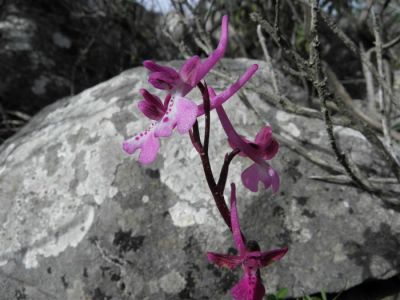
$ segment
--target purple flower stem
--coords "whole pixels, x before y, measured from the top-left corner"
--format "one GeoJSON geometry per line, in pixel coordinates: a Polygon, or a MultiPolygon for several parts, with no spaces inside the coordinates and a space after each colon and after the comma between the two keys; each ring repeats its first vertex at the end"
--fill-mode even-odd
{"type": "Polygon", "coordinates": [[[189,131],[189,135],[192,143],[198,153],[201,154],[203,147],[200,138],[198,124],[197,119],[194,124],[192,129],[189,131]]]}
{"type": "Polygon", "coordinates": [[[205,119],[205,126],[204,139],[203,143],[201,142],[198,124],[197,120],[189,134],[193,145],[200,156],[207,183],[215,201],[217,208],[229,229],[232,231],[230,211],[223,195],[226,183],[230,164],[233,159],[240,151],[239,149],[235,149],[230,153],[225,155],[225,159],[223,164],[217,184],[212,170],[209,158],[208,150],[210,130],[210,112],[211,108],[209,92],[206,84],[199,83],[198,86],[202,94],[205,119]]]}
{"type": "Polygon", "coordinates": [[[206,83],[204,83],[204,86],[200,81],[198,84],[198,88],[199,88],[202,94],[204,108],[205,114],[205,122],[204,143],[204,151],[208,154],[209,143],[210,123],[210,112],[211,108],[210,101],[210,97],[208,92],[208,88],[206,83]]]}
{"type": "MultiPolygon", "coordinates": [[[[212,194],[217,208],[226,224],[232,233],[231,214],[224,197],[224,191],[229,171],[230,164],[234,157],[239,154],[241,150],[237,148],[226,154],[217,184],[212,170],[209,158],[208,149],[210,129],[210,113],[211,107],[209,91],[206,84],[199,83],[198,86],[202,94],[205,119],[204,143],[201,142],[197,119],[194,124],[192,130],[189,131],[190,138],[194,147],[200,156],[207,183],[212,194]]],[[[240,233],[244,242],[246,240],[243,234],[240,231],[240,233]]]]}
{"type": "Polygon", "coordinates": [[[218,182],[217,187],[222,194],[225,188],[230,164],[233,159],[236,155],[240,153],[240,149],[236,148],[228,154],[229,153],[225,154],[225,157],[223,166],[222,166],[218,182]]]}
{"type": "Polygon", "coordinates": [[[200,155],[201,160],[207,183],[212,194],[216,205],[222,217],[231,231],[230,213],[225,201],[223,194],[218,188],[212,171],[211,166],[209,159],[208,153],[204,151],[204,147],[201,144],[198,126],[197,121],[193,127],[193,132],[192,130],[189,132],[192,143],[195,148],[200,155]]]}

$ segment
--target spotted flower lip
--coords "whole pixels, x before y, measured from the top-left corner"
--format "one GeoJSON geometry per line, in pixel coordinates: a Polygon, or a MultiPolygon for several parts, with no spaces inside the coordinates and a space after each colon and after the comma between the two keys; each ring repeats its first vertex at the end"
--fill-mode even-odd
{"type": "Polygon", "coordinates": [[[160,146],[159,137],[167,137],[171,135],[175,127],[180,134],[185,134],[191,129],[197,117],[197,105],[190,100],[179,96],[169,96],[168,95],[163,105],[160,99],[146,91],[142,91],[145,96],[146,94],[145,100],[139,102],[139,109],[148,117],[154,120],[148,128],[123,142],[123,150],[129,154],[133,154],[136,150],[141,149],[138,161],[142,164],[151,164],[156,158],[160,146]]]}
{"type": "MultiPolygon", "coordinates": [[[[253,192],[258,192],[258,183],[261,181],[266,189],[272,186],[272,190],[275,194],[279,189],[280,181],[278,173],[264,160],[269,159],[275,156],[279,148],[279,145],[276,140],[272,139],[272,130],[267,127],[262,128],[258,134],[254,143],[251,143],[238,134],[233,127],[225,111],[222,106],[215,107],[216,109],[221,123],[224,130],[227,135],[229,143],[238,148],[243,153],[241,154],[251,159],[254,163],[242,172],[241,177],[244,186],[253,192]]],[[[210,92],[215,96],[215,93],[212,89],[210,92]]]]}
{"type": "Polygon", "coordinates": [[[231,295],[236,300],[261,300],[265,294],[265,289],[262,283],[259,269],[281,259],[287,252],[289,248],[286,247],[265,252],[261,252],[258,243],[254,241],[249,241],[245,243],[244,238],[241,231],[240,226],[236,203],[236,189],[234,184],[231,184],[231,196],[230,200],[231,204],[231,214],[232,234],[235,246],[238,251],[238,255],[220,254],[212,252],[207,252],[208,260],[220,267],[226,267],[229,269],[233,269],[241,265],[245,274],[240,281],[231,289],[231,295]]]}
{"type": "Polygon", "coordinates": [[[162,66],[150,60],[144,61],[144,67],[150,71],[149,79],[149,83],[158,89],[166,90],[170,93],[179,95],[183,97],[191,91],[206,75],[223,56],[227,47],[228,37],[228,16],[226,15],[222,17],[221,35],[219,43],[216,49],[203,62],[197,55],[190,58],[184,63],[179,72],[170,67],[162,66]]]}

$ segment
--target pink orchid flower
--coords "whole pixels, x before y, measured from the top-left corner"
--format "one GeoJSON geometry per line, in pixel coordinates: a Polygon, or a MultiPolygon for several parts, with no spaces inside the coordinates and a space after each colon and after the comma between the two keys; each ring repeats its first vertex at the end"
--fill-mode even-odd
{"type": "Polygon", "coordinates": [[[265,252],[261,252],[258,243],[254,241],[249,241],[245,244],[243,236],[241,232],[236,204],[236,192],[235,185],[231,183],[231,219],[233,240],[238,251],[238,255],[220,254],[208,252],[207,255],[209,261],[221,267],[226,267],[229,269],[233,269],[242,264],[244,275],[240,281],[232,288],[231,293],[232,297],[236,300],[261,300],[265,294],[265,289],[262,283],[259,269],[281,259],[287,252],[289,248],[286,247],[265,252]]]}
{"type": "MultiPolygon", "coordinates": [[[[258,192],[258,183],[261,181],[266,189],[272,186],[272,190],[275,194],[279,189],[280,181],[278,173],[265,161],[274,157],[279,148],[279,144],[272,136],[272,129],[267,126],[263,127],[257,135],[254,142],[250,142],[245,138],[241,137],[234,129],[225,111],[222,106],[215,107],[216,109],[221,123],[228,138],[229,143],[235,148],[239,148],[242,156],[249,157],[254,163],[242,172],[241,176],[244,186],[253,192],[258,192]]],[[[212,99],[218,97],[210,87],[209,92],[212,99]]]]}
{"type": "Polygon", "coordinates": [[[224,15],[222,19],[221,34],[220,41],[215,51],[206,59],[202,62],[198,56],[194,56],[187,60],[178,72],[174,69],[169,67],[159,65],[149,60],[143,62],[144,66],[150,71],[149,82],[151,84],[156,88],[166,90],[171,94],[183,97],[193,89],[205,76],[223,56],[227,46],[228,38],[228,16],[224,15]]]}
{"type": "MultiPolygon", "coordinates": [[[[160,146],[159,137],[167,137],[171,135],[175,126],[180,134],[185,134],[191,129],[198,116],[204,115],[204,109],[203,105],[197,105],[190,100],[184,97],[210,70],[222,56],[225,50],[227,44],[228,30],[228,17],[224,16],[222,22],[222,30],[220,42],[217,48],[203,63],[197,58],[190,58],[183,66],[179,74],[172,68],[161,66],[149,61],[144,63],[146,67],[150,70],[150,82],[157,87],[169,89],[169,94],[163,102],[156,96],[143,89],[140,92],[145,100],[139,101],[139,108],[145,116],[153,120],[149,128],[127,140],[123,144],[123,150],[129,154],[133,154],[136,150],[141,149],[138,161],[142,164],[148,164],[153,162],[156,158],[160,146]]],[[[259,67],[256,65],[252,65],[241,78],[211,102],[211,109],[223,103],[227,100],[243,86],[254,74],[259,67]]]]}
{"type": "MultiPolygon", "coordinates": [[[[156,158],[160,145],[158,138],[172,135],[172,130],[176,127],[179,133],[183,134],[189,131],[197,117],[204,115],[204,109],[203,104],[197,106],[196,104],[184,98],[178,98],[177,102],[174,106],[174,99],[169,93],[163,103],[160,98],[150,93],[146,89],[141,89],[140,92],[144,99],[139,102],[138,106],[144,115],[150,119],[154,120],[146,130],[137,134],[131,138],[123,142],[123,150],[129,154],[133,154],[136,150],[141,149],[138,161],[142,164],[148,164],[153,162],[156,158]],[[171,124],[171,116],[173,116],[172,127],[171,124]],[[195,110],[192,109],[192,105],[196,106],[195,110]]],[[[227,101],[231,97],[254,75],[258,68],[258,65],[254,64],[238,80],[224,91],[214,98],[210,99],[210,109],[213,109],[227,101]]]]}

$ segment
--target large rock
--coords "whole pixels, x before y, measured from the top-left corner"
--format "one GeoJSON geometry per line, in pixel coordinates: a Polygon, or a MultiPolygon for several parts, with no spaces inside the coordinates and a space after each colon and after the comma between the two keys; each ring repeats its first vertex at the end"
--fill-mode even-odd
{"type": "MultiPolygon", "coordinates": [[[[142,167],[132,158],[121,151],[123,139],[146,127],[148,122],[136,108],[139,88],[148,87],[144,68],[135,68],[74,97],[61,100],[43,110],[20,132],[0,147],[0,277],[0,290],[3,299],[229,299],[229,290],[241,275],[241,270],[231,271],[218,269],[206,261],[205,251],[232,252],[233,246],[231,236],[219,216],[205,182],[199,158],[193,148],[188,137],[177,134],[163,141],[158,159],[152,166],[142,167]]],[[[399,272],[400,220],[397,212],[384,206],[380,199],[352,188],[311,181],[307,176],[321,174],[321,170],[283,147],[272,163],[282,176],[281,191],[276,196],[265,190],[255,194],[247,192],[240,183],[240,173],[250,162],[241,159],[233,161],[229,181],[238,183],[238,202],[242,228],[249,239],[258,239],[263,250],[287,245],[291,248],[282,261],[261,271],[270,292],[279,287],[288,287],[294,296],[321,290],[337,291],[350,287],[370,278],[387,278],[399,272]]],[[[258,110],[258,116],[234,96],[225,107],[241,134],[253,136],[264,123],[259,116],[270,122],[277,131],[329,147],[322,122],[291,115],[267,106],[256,93],[247,92],[248,99],[258,110]]],[[[217,118],[213,113],[210,153],[214,170],[217,174],[224,154],[229,149],[217,118]]],[[[227,60],[223,64],[237,76],[251,61],[227,60]]],[[[263,64],[253,83],[268,85],[268,75],[263,64]]],[[[207,82],[219,91],[228,84],[211,76],[207,82]]]]}

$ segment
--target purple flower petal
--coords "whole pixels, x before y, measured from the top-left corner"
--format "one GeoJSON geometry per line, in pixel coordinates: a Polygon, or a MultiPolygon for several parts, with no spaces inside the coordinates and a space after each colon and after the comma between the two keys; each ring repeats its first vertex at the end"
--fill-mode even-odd
{"type": "Polygon", "coordinates": [[[177,79],[178,77],[179,79],[179,74],[174,69],[170,67],[162,66],[150,60],[147,60],[143,62],[144,67],[148,69],[151,72],[156,72],[163,73],[167,75],[171,78],[177,79]]]}
{"type": "Polygon", "coordinates": [[[279,149],[279,143],[273,138],[272,133],[272,128],[268,126],[265,126],[258,132],[254,141],[260,148],[263,153],[263,157],[267,160],[271,159],[275,156],[279,149]]]}
{"type": "Polygon", "coordinates": [[[179,133],[184,134],[188,132],[192,127],[196,120],[197,114],[197,105],[191,101],[185,98],[177,96],[179,97],[172,97],[168,105],[166,113],[158,123],[155,130],[155,135],[159,137],[166,137],[172,135],[173,128],[177,127],[179,133]]]}
{"type": "Polygon", "coordinates": [[[160,72],[155,72],[151,73],[148,80],[150,84],[151,84],[156,88],[163,90],[172,90],[177,84],[179,80],[179,78],[173,77],[166,73],[160,72]]]}
{"type": "Polygon", "coordinates": [[[246,300],[249,298],[247,298],[249,286],[248,281],[246,277],[243,277],[231,290],[231,294],[234,299],[237,300],[246,300]]]}
{"type": "Polygon", "coordinates": [[[260,149],[252,146],[244,141],[241,136],[237,134],[224,110],[222,106],[218,106],[216,109],[221,123],[225,132],[226,132],[229,142],[239,148],[241,152],[245,153],[247,157],[253,160],[256,164],[251,165],[251,166],[242,172],[242,181],[246,188],[254,192],[258,192],[258,183],[259,181],[263,182],[265,188],[272,186],[273,192],[277,192],[279,188],[279,177],[276,171],[271,168],[269,164],[265,162],[263,155],[264,154],[260,149]]]}
{"type": "Polygon", "coordinates": [[[251,286],[248,299],[255,300],[262,300],[265,294],[265,290],[264,286],[258,276],[256,276],[256,280],[255,283],[250,283],[250,287],[251,286]]]}
{"type": "Polygon", "coordinates": [[[262,300],[265,294],[265,289],[259,277],[255,275],[251,276],[245,275],[231,290],[232,297],[236,300],[262,300]]]}
{"type": "Polygon", "coordinates": [[[143,100],[138,103],[138,107],[142,112],[144,115],[153,120],[157,120],[161,119],[161,118],[165,112],[164,106],[159,97],[153,95],[146,90],[141,88],[140,92],[144,98],[144,100],[143,100]]]}
{"type": "Polygon", "coordinates": [[[184,134],[188,132],[193,126],[197,118],[197,105],[191,101],[185,98],[181,97],[180,96],[177,100],[177,129],[180,134],[184,134]]]}
{"type": "Polygon", "coordinates": [[[278,173],[274,170],[266,163],[262,165],[254,163],[252,165],[244,170],[241,175],[242,181],[244,186],[253,192],[258,192],[258,183],[261,182],[263,183],[265,190],[272,186],[272,190],[275,194],[279,189],[280,182],[278,173]]]}
{"type": "Polygon", "coordinates": [[[268,144],[272,138],[272,129],[270,126],[266,126],[262,128],[257,134],[254,141],[257,144],[268,144]]]}
{"type": "Polygon", "coordinates": [[[268,172],[269,175],[271,179],[272,189],[272,190],[275,194],[279,189],[280,185],[280,178],[278,174],[273,168],[269,167],[268,172]]]}
{"type": "Polygon", "coordinates": [[[259,164],[264,164],[265,162],[261,155],[259,151],[251,146],[247,143],[237,134],[232,125],[225,111],[221,105],[216,108],[220,121],[225,132],[229,140],[232,144],[236,146],[250,158],[255,162],[259,164]]]}
{"type": "Polygon", "coordinates": [[[272,250],[270,251],[261,253],[260,258],[261,266],[263,267],[267,266],[273,262],[279,260],[287,253],[288,249],[289,248],[285,247],[284,248],[272,250]]]}
{"type": "Polygon", "coordinates": [[[239,256],[220,254],[215,253],[211,252],[207,252],[207,257],[209,261],[210,262],[215,264],[220,267],[225,267],[229,269],[233,269],[237,267],[240,263],[241,264],[243,259],[239,256]]]}
{"type": "Polygon", "coordinates": [[[241,175],[242,182],[244,186],[248,189],[253,192],[257,192],[258,190],[258,184],[261,180],[264,184],[265,188],[267,188],[271,185],[271,181],[269,177],[267,175],[267,171],[263,172],[263,169],[258,166],[257,164],[253,163],[252,165],[244,170],[241,175]]]}
{"type": "MultiPolygon", "coordinates": [[[[211,87],[209,88],[210,102],[211,109],[213,109],[223,104],[224,103],[231,97],[250,80],[257,70],[259,65],[255,64],[254,63],[239,79],[239,80],[234,83],[230,86],[224,91],[217,96],[214,91],[211,87]]],[[[204,106],[202,103],[198,108],[198,116],[200,116],[204,114],[204,106]]]]}
{"type": "Polygon", "coordinates": [[[210,56],[201,63],[197,68],[197,73],[195,79],[193,83],[194,83],[195,86],[200,80],[202,80],[205,76],[213,67],[223,56],[227,46],[228,38],[228,17],[226,14],[222,19],[221,31],[221,35],[219,43],[217,47],[214,51],[214,52],[210,54],[210,56]]]}
{"type": "Polygon", "coordinates": [[[155,160],[160,146],[158,138],[154,136],[154,127],[150,127],[150,128],[138,134],[131,138],[124,141],[123,144],[123,150],[129,154],[133,154],[137,149],[141,149],[138,161],[143,165],[153,163],[155,160]]]}
{"type": "Polygon", "coordinates": [[[222,57],[227,46],[228,38],[228,16],[223,16],[222,20],[221,37],[218,46],[211,55],[202,62],[200,61],[199,57],[195,56],[189,59],[182,67],[179,74],[172,68],[159,65],[149,60],[144,62],[144,66],[150,71],[149,81],[155,88],[166,90],[170,90],[183,97],[195,87],[199,81],[203,79],[205,76],[222,57]]]}
{"type": "Polygon", "coordinates": [[[236,188],[234,183],[232,183],[231,186],[231,199],[230,197],[231,205],[231,222],[233,239],[236,247],[238,250],[240,255],[245,255],[246,253],[246,247],[244,242],[243,239],[240,227],[238,214],[236,204],[236,188]]]}
{"type": "Polygon", "coordinates": [[[138,103],[138,107],[141,112],[147,117],[150,119],[154,120],[158,120],[162,117],[163,113],[164,112],[161,112],[154,106],[148,103],[147,101],[143,100],[138,103]]]}
{"type": "Polygon", "coordinates": [[[197,56],[193,56],[185,62],[183,66],[181,68],[179,73],[182,81],[188,84],[192,87],[196,85],[195,81],[196,79],[197,69],[200,63],[200,58],[197,56]]]}
{"type": "Polygon", "coordinates": [[[158,96],[152,94],[145,89],[140,89],[140,93],[143,97],[145,101],[150,102],[148,103],[154,106],[158,109],[162,111],[164,110],[164,107],[162,102],[158,96]]]}

